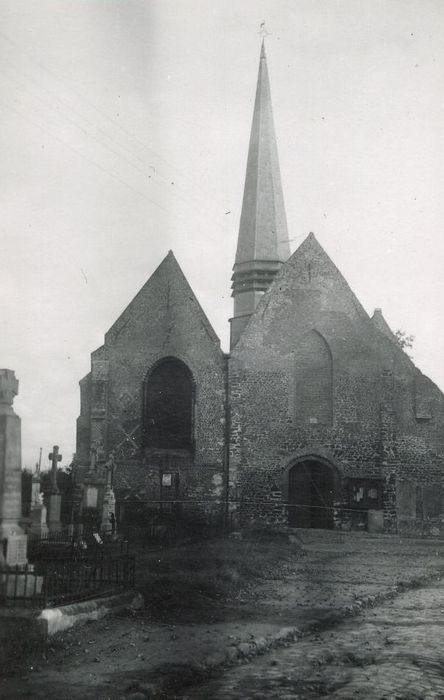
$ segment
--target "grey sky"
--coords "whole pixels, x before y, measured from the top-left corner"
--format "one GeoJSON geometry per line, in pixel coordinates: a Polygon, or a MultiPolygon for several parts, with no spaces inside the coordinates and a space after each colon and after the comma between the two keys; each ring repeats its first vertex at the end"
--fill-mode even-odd
{"type": "Polygon", "coordinates": [[[415,363],[444,389],[444,334],[442,315],[444,136],[444,7],[441,1],[278,0],[230,2],[226,0],[52,0],[0,0],[0,158],[2,339],[0,366],[15,369],[21,385],[16,407],[23,420],[24,463],[32,466],[42,445],[45,456],[55,442],[68,459],[75,448],[75,420],[79,409],[78,380],[89,371],[89,353],[103,342],[103,335],[171,247],[223,343],[228,350],[228,318],[231,314],[230,279],[235,250],[260,48],[259,23],[266,19],[268,63],[286,209],[293,251],[312,229],[369,313],[380,305],[389,324],[415,335],[415,363]]]}

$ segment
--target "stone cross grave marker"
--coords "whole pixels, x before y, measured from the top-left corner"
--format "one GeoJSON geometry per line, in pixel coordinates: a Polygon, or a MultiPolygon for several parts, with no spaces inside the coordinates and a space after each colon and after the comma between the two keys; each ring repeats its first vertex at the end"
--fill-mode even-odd
{"type": "Polygon", "coordinates": [[[52,488],[53,492],[58,493],[57,480],[57,463],[62,460],[62,456],[59,452],[59,446],[55,445],[54,444],[52,453],[48,456],[51,461],[52,488]]]}
{"type": "Polygon", "coordinates": [[[52,453],[48,454],[51,461],[51,485],[48,497],[48,524],[50,532],[59,532],[61,529],[60,515],[61,507],[61,495],[57,485],[57,464],[62,460],[62,456],[59,452],[59,447],[54,444],[52,453]]]}

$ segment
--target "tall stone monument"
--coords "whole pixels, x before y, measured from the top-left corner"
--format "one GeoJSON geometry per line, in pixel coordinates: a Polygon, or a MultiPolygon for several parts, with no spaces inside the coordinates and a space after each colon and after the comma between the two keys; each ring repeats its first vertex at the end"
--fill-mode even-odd
{"type": "Polygon", "coordinates": [[[52,464],[51,471],[51,484],[50,489],[47,495],[48,513],[48,526],[50,532],[59,532],[62,528],[60,519],[61,505],[61,494],[57,484],[57,464],[62,460],[62,456],[59,452],[59,448],[56,444],[48,457],[52,464]]]}
{"type": "Polygon", "coordinates": [[[0,541],[2,545],[0,549],[0,560],[5,552],[7,563],[17,565],[26,564],[26,545],[27,539],[20,525],[22,515],[21,508],[21,422],[13,408],[13,401],[18,392],[18,383],[14,371],[7,369],[0,369],[0,541]]]}
{"type": "Polygon", "coordinates": [[[11,532],[21,533],[20,521],[22,516],[21,509],[21,423],[12,406],[14,398],[18,393],[18,383],[14,371],[7,369],[0,369],[0,539],[8,538],[11,532]]]}

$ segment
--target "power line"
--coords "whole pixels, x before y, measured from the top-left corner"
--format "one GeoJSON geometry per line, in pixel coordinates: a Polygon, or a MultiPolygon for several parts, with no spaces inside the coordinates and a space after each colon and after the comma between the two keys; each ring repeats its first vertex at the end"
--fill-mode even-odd
{"type": "Polygon", "coordinates": [[[150,203],[162,210],[168,213],[172,213],[170,211],[155,201],[149,198],[139,190],[134,187],[114,173],[81,152],[52,132],[46,127],[38,123],[29,117],[23,114],[10,105],[2,101],[3,106],[40,129],[46,132],[65,147],[83,158],[88,162],[96,167],[121,184],[130,189],[150,203]]]}
{"type": "MultiPolygon", "coordinates": [[[[49,135],[64,146],[106,174],[110,177],[134,192],[151,204],[175,218],[182,223],[185,217],[178,214],[174,209],[165,207],[149,197],[144,193],[119,176],[114,172],[108,169],[95,160],[88,157],[80,150],[75,148],[45,126],[37,122],[28,116],[22,113],[14,107],[4,101],[0,101],[1,104],[24,120],[29,122],[49,135]]],[[[200,218],[204,221],[203,217],[200,218]]]]}
{"type": "MultiPolygon", "coordinates": [[[[71,91],[87,104],[95,111],[129,137],[129,138],[138,143],[144,148],[151,152],[172,168],[177,172],[183,175],[183,177],[187,178],[184,172],[171,163],[161,155],[142,141],[141,139],[124,128],[122,125],[115,121],[107,114],[101,110],[87,98],[77,90],[71,87],[71,91]]],[[[42,63],[34,59],[28,58],[29,54],[22,46],[0,31],[0,37],[23,53],[33,65],[37,65],[39,68],[53,77],[59,82],[63,84],[63,79],[45,65],[42,63]]]]}
{"type": "MultiPolygon", "coordinates": [[[[181,188],[180,184],[170,179],[166,179],[158,169],[147,163],[132,151],[85,116],[79,115],[78,110],[72,110],[87,122],[94,124],[94,128],[129,154],[133,158],[138,160],[149,169],[154,171],[155,176],[142,174],[150,183],[161,186],[157,179],[163,179],[170,195],[178,197],[190,208],[190,198],[198,205],[192,208],[193,216],[197,216],[207,227],[207,222],[201,211],[201,202],[192,195],[196,188],[196,184],[187,176],[183,170],[177,167],[145,143],[137,136],[131,133],[77,90],[71,87],[69,91],[122,133],[126,135],[134,144],[138,144],[151,153],[157,158],[178,173],[188,184],[184,192],[186,196],[182,196],[177,190],[181,188]]],[[[145,195],[136,188],[92,159],[88,159],[82,152],[75,149],[53,134],[43,126],[39,124],[34,124],[39,128],[47,132],[68,148],[90,162],[103,172],[124,185],[155,206],[169,213],[182,223],[185,217],[174,211],[170,211],[145,195]]],[[[9,44],[20,51],[33,68],[37,66],[45,73],[53,77],[66,90],[64,80],[48,67],[31,56],[25,49],[12,39],[0,31],[0,37],[9,44]]],[[[70,108],[69,103],[57,96],[56,92],[45,87],[43,89],[50,94],[54,94],[58,102],[70,108]]],[[[120,153],[116,153],[117,157],[125,158],[133,168],[141,170],[137,166],[120,153]]],[[[40,89],[39,83],[35,78],[25,75],[26,79],[35,82],[40,89]]],[[[85,132],[83,128],[74,122],[75,126],[85,132]]],[[[84,135],[94,138],[90,133],[84,135]]],[[[101,143],[104,148],[112,149],[101,143]]],[[[13,65],[9,60],[9,65],[13,65]]],[[[24,115],[19,115],[25,119],[24,115]]]]}
{"type": "MultiPolygon", "coordinates": [[[[72,117],[65,114],[62,117],[83,133],[85,137],[92,139],[109,151],[126,161],[129,165],[138,171],[154,185],[161,187],[161,183],[157,182],[157,176],[161,178],[167,187],[168,193],[179,198],[188,205],[190,204],[189,200],[183,196],[177,191],[177,187],[171,188],[171,181],[166,178],[150,165],[149,165],[142,159],[134,154],[122,144],[104,131],[92,121],[69,106],[67,102],[58,97],[53,91],[43,88],[47,93],[55,95],[55,98],[60,104],[65,105],[81,119],[92,125],[90,126],[114,143],[129,154],[131,158],[135,158],[147,168],[146,171],[134,163],[126,156],[109,146],[87,131],[82,125],[77,123],[72,117]],[[148,172],[151,168],[155,171],[154,177],[148,172]]],[[[45,106],[51,108],[40,95],[36,95],[22,82],[22,87],[32,98],[37,99],[45,106]]],[[[8,80],[12,80],[4,70],[0,71],[8,80]]]]}

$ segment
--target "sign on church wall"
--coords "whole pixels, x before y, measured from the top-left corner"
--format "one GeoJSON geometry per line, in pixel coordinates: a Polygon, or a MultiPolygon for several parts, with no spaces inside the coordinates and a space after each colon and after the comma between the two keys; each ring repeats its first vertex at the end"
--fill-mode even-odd
{"type": "Polygon", "coordinates": [[[95,508],[97,507],[98,497],[98,488],[96,487],[88,486],[86,490],[85,499],[87,508],[95,508]]]}
{"type": "Polygon", "coordinates": [[[171,487],[172,485],[172,474],[170,473],[163,473],[162,476],[162,486],[165,487],[171,487]]]}

